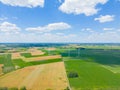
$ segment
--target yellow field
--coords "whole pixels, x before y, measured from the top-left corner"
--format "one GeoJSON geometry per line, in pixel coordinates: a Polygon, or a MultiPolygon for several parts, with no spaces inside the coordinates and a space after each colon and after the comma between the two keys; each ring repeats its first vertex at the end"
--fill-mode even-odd
{"type": "Polygon", "coordinates": [[[53,51],[57,49],[55,48],[48,48],[45,50],[48,50],[53,51]]]}
{"type": "Polygon", "coordinates": [[[12,59],[16,59],[21,58],[21,56],[19,52],[15,52],[17,53],[12,53],[12,59]]]}
{"type": "Polygon", "coordinates": [[[2,73],[2,68],[3,64],[0,64],[0,76],[2,73]]]}
{"type": "Polygon", "coordinates": [[[33,54],[33,56],[36,55],[44,55],[46,53],[42,51],[35,48],[32,48],[28,50],[29,54],[30,52],[32,56],[33,54]]]}
{"type": "Polygon", "coordinates": [[[48,60],[55,59],[62,58],[61,55],[53,55],[49,56],[46,56],[34,57],[22,59],[25,61],[37,61],[44,60],[48,60]]]}
{"type": "Polygon", "coordinates": [[[58,62],[56,63],[46,64],[34,66],[27,67],[22,69],[20,69],[16,71],[12,72],[0,77],[0,87],[19,87],[19,88],[23,86],[26,86],[27,90],[64,90],[68,85],[65,69],[64,64],[63,62],[58,62]]]}

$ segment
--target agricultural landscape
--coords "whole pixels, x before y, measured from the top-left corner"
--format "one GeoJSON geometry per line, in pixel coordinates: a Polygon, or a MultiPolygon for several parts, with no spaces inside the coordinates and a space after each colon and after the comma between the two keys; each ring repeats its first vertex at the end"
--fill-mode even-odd
{"type": "Polygon", "coordinates": [[[42,46],[40,45],[36,47],[35,45],[31,45],[27,44],[29,46],[15,45],[17,44],[9,45],[5,44],[1,44],[0,49],[1,47],[0,60],[0,90],[120,90],[120,46],[118,45],[109,45],[105,44],[101,45],[97,44],[93,45],[85,44],[62,44],[64,45],[56,44],[50,44],[42,46]]]}
{"type": "Polygon", "coordinates": [[[0,0],[0,90],[120,90],[120,0],[0,0]]]}

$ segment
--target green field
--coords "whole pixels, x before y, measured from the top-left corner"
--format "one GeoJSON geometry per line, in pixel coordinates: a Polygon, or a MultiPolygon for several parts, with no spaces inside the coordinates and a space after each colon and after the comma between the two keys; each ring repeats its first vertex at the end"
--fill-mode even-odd
{"type": "Polygon", "coordinates": [[[25,58],[36,57],[43,56],[47,56],[49,54],[45,53],[44,55],[31,55],[31,53],[21,53],[21,56],[24,56],[25,58]]]}
{"type": "Polygon", "coordinates": [[[23,68],[29,66],[37,65],[50,63],[59,62],[63,60],[61,59],[54,59],[50,60],[36,61],[26,62],[21,59],[14,59],[13,61],[14,65],[20,67],[18,68],[23,68]]]}
{"type": "MultiPolygon", "coordinates": [[[[13,71],[17,69],[23,68],[29,66],[37,65],[51,63],[58,62],[62,61],[62,59],[58,59],[44,60],[36,61],[26,62],[21,59],[16,59],[12,60],[11,58],[11,54],[4,54],[0,55],[0,64],[4,64],[3,65],[2,69],[3,73],[7,73],[13,71]]],[[[25,57],[29,57],[29,54],[27,53],[23,54],[27,56],[25,57]]],[[[31,56],[34,57],[38,57],[36,56],[31,56]]]]}
{"type": "Polygon", "coordinates": [[[3,72],[5,73],[15,70],[14,64],[12,63],[11,56],[10,54],[3,54],[5,55],[0,55],[0,64],[1,64],[5,65],[3,67],[3,72]]]}
{"type": "Polygon", "coordinates": [[[73,90],[82,90],[80,89],[87,90],[106,90],[119,90],[120,88],[120,71],[119,73],[120,65],[120,50],[114,50],[116,49],[111,50],[105,49],[86,49],[84,50],[73,50],[69,52],[66,52],[62,53],[63,58],[64,56],[65,67],[66,65],[66,70],[68,75],[72,72],[72,73],[74,72],[78,74],[78,77],[74,77],[72,78],[68,76],[69,82],[70,80],[70,84],[73,90]]]}

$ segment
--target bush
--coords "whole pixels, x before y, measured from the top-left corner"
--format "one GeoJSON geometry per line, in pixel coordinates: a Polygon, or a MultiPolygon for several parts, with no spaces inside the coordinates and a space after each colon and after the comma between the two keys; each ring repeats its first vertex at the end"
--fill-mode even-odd
{"type": "Polygon", "coordinates": [[[67,88],[63,90],[70,90],[69,87],[65,87],[67,88]]]}
{"type": "Polygon", "coordinates": [[[78,73],[76,72],[69,72],[68,77],[71,78],[77,78],[78,77],[78,73]]]}
{"type": "Polygon", "coordinates": [[[21,90],[27,90],[25,86],[24,86],[19,89],[21,90]]]}

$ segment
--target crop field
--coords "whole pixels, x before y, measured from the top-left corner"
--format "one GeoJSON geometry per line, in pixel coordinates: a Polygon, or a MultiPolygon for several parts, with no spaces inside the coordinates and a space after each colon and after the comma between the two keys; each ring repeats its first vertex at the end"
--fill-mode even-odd
{"type": "Polygon", "coordinates": [[[13,62],[14,65],[19,68],[24,68],[24,67],[36,65],[45,64],[57,62],[61,62],[63,60],[61,59],[57,59],[59,58],[55,59],[47,60],[36,61],[32,61],[28,62],[24,61],[21,59],[14,59],[13,62]]]}
{"type": "MultiPolygon", "coordinates": [[[[77,46],[75,47],[71,45],[63,47],[48,48],[47,47],[41,48],[28,48],[23,51],[18,52],[10,53],[11,54],[5,53],[0,55],[0,88],[3,87],[13,88],[12,87],[20,88],[24,86],[29,90],[69,90],[69,88],[71,88],[70,90],[120,90],[120,51],[119,47],[116,47],[110,46],[114,48],[112,48],[105,46],[84,46],[86,47],[81,46],[77,46]],[[45,54],[39,54],[41,53],[39,52],[43,53],[45,54]]],[[[19,47],[18,49],[14,48],[19,51],[19,47]]]]}
{"type": "Polygon", "coordinates": [[[53,55],[49,56],[44,56],[36,57],[26,58],[22,60],[29,62],[30,61],[35,61],[48,60],[57,59],[61,59],[62,58],[61,55],[53,55]]]}
{"type": "Polygon", "coordinates": [[[22,55],[21,56],[25,57],[25,58],[38,57],[43,56],[47,56],[49,54],[46,53],[38,55],[33,55],[29,52],[24,52],[20,54],[22,55]]]}
{"type": "Polygon", "coordinates": [[[120,50],[114,50],[116,49],[111,50],[101,49],[86,49],[84,50],[74,50],[63,53],[62,54],[64,58],[63,59],[65,63],[66,69],[68,76],[70,83],[71,86],[73,90],[82,90],[80,89],[87,90],[100,90],[98,89],[107,90],[119,90],[120,88],[120,50]],[[78,75],[78,77],[72,77],[74,78],[69,77],[69,75],[72,73],[77,73],[78,75]]]}
{"type": "Polygon", "coordinates": [[[33,48],[31,48],[25,51],[26,52],[21,52],[20,55],[26,58],[34,57],[47,56],[48,55],[47,51],[39,49],[33,48]]]}
{"type": "Polygon", "coordinates": [[[32,56],[39,55],[44,55],[46,53],[42,51],[35,48],[30,48],[32,49],[28,49],[28,52],[30,52],[32,56]]]}
{"type": "Polygon", "coordinates": [[[3,64],[0,64],[0,76],[2,74],[2,70],[3,64]]]}
{"type": "Polygon", "coordinates": [[[68,85],[65,69],[64,64],[63,62],[59,62],[55,63],[45,64],[42,65],[32,66],[21,69],[15,71],[7,74],[1,77],[0,78],[0,87],[17,87],[19,88],[23,86],[26,86],[27,90],[64,90],[68,85]]]}
{"type": "Polygon", "coordinates": [[[5,65],[3,67],[3,72],[5,73],[15,70],[14,64],[12,63],[11,56],[10,54],[3,54],[5,55],[1,55],[0,58],[0,64],[1,64],[5,65]]]}
{"type": "Polygon", "coordinates": [[[21,57],[21,56],[19,52],[15,53],[12,53],[12,54],[11,58],[14,59],[22,58],[21,57]]]}

